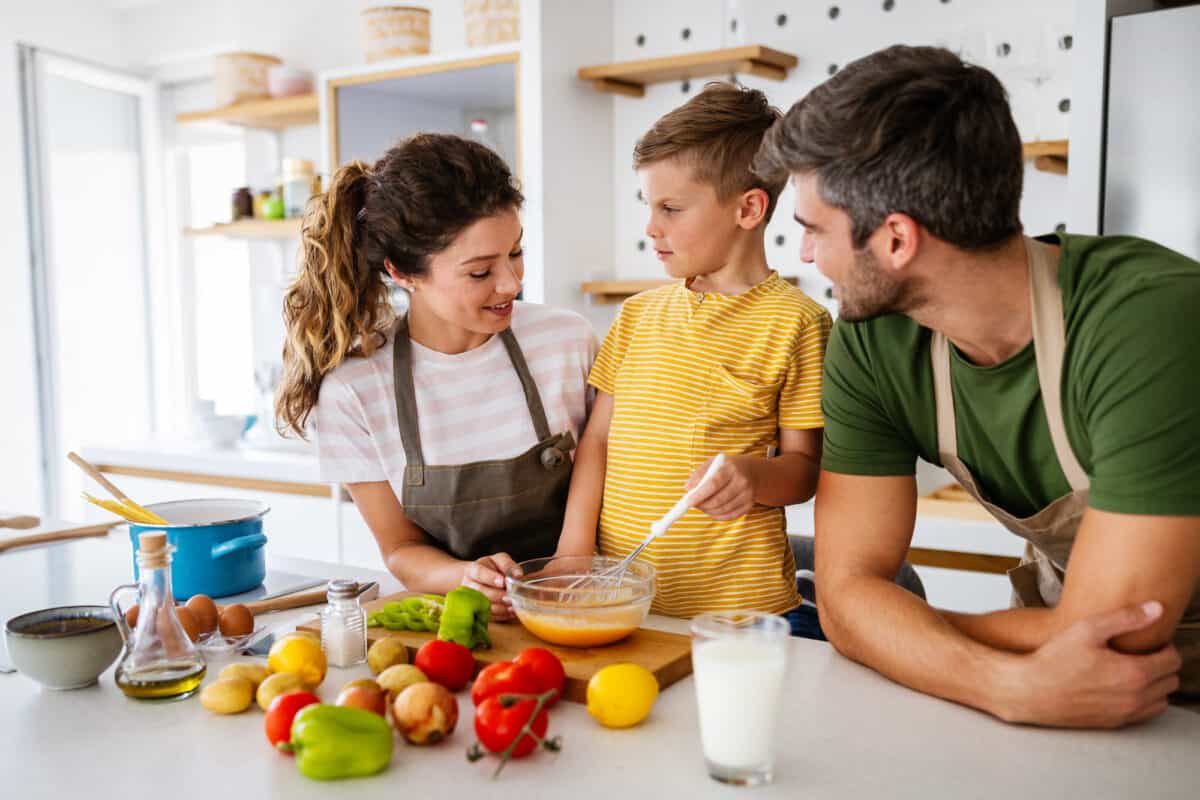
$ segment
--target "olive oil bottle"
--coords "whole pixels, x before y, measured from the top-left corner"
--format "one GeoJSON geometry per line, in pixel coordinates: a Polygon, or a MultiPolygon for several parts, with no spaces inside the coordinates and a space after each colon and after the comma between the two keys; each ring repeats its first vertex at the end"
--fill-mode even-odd
{"type": "Polygon", "coordinates": [[[125,642],[125,651],[115,671],[115,682],[127,696],[142,699],[178,699],[192,694],[199,686],[206,672],[205,662],[176,616],[170,576],[171,547],[167,546],[166,533],[159,531],[150,531],[140,534],[138,555],[139,583],[117,587],[110,596],[110,604],[125,642]],[[136,590],[138,594],[138,613],[136,623],[131,630],[119,608],[118,597],[122,592],[136,590]]]}

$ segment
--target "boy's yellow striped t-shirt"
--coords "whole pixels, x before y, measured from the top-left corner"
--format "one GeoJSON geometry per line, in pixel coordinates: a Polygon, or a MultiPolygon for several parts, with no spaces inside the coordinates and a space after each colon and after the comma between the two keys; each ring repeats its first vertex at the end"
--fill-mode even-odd
{"type": "MultiPolygon", "coordinates": [[[[589,384],[614,396],[599,533],[599,550],[604,555],[624,556],[640,543],[654,522],[678,500],[692,471],[715,454],[765,456],[778,441],[778,429],[811,429],[823,426],[820,402],[823,359],[832,321],[823,307],[772,272],[767,279],[741,295],[693,292],[681,283],[641,293],[627,300],[604,342],[589,377],[589,384]]],[[[712,610],[755,609],[778,614],[798,606],[794,559],[787,540],[783,509],[756,505],[745,517],[722,523],[692,508],[639,557],[657,567],[657,590],[652,609],[657,613],[685,617],[712,610]]]]}

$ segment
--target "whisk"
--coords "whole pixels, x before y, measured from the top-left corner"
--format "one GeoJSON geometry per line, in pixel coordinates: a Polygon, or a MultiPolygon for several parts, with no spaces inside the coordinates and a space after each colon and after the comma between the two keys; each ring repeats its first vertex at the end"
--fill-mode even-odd
{"type": "Polygon", "coordinates": [[[629,565],[633,562],[647,546],[662,535],[692,507],[692,499],[725,462],[725,454],[718,454],[711,462],[697,485],[687,492],[658,520],[651,524],[649,534],[638,546],[619,562],[605,569],[578,579],[569,585],[568,588],[591,588],[597,584],[604,584],[614,589],[619,586],[629,565]]]}

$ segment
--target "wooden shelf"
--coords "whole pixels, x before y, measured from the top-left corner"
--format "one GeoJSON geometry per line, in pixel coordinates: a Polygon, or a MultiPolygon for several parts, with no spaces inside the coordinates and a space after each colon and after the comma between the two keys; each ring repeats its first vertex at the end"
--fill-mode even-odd
{"type": "Polygon", "coordinates": [[[314,125],[319,122],[319,104],[316,94],[244,102],[207,111],[182,113],[176,116],[176,123],[224,123],[254,128],[279,129],[295,126],[314,125]]]}
{"type": "Polygon", "coordinates": [[[1068,174],[1069,151],[1069,140],[1058,140],[1036,141],[1023,144],[1023,155],[1026,160],[1032,160],[1036,169],[1046,172],[1062,175],[1068,174]]]}
{"type": "Polygon", "coordinates": [[[577,75],[580,79],[590,81],[596,90],[633,97],[643,97],[645,86],[657,83],[714,76],[727,76],[732,73],[748,74],[776,80],[785,80],[789,69],[799,62],[796,56],[759,45],[739,47],[580,68],[577,75]]]}
{"type": "Polygon", "coordinates": [[[283,240],[299,238],[301,218],[292,218],[279,220],[248,219],[201,228],[186,228],[183,233],[188,236],[217,236],[253,240],[283,240]]]}
{"type": "MultiPolygon", "coordinates": [[[[614,304],[619,303],[638,293],[678,282],[670,279],[628,279],[620,280],[588,281],[581,285],[582,292],[591,296],[593,302],[597,304],[614,304]]],[[[780,276],[786,281],[794,285],[798,285],[799,279],[794,276],[780,276]]]]}

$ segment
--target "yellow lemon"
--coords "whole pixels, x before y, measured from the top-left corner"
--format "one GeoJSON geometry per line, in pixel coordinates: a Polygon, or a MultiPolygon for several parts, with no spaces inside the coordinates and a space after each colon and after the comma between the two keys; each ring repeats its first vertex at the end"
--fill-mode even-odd
{"type": "Polygon", "coordinates": [[[325,677],[327,666],[326,657],[318,641],[308,636],[287,636],[279,640],[271,647],[268,657],[268,667],[272,673],[290,672],[298,675],[310,690],[319,686],[325,677]]]}
{"type": "Polygon", "coordinates": [[[629,663],[608,665],[593,675],[587,685],[587,711],[605,727],[622,728],[636,725],[646,718],[656,701],[659,691],[658,683],[653,673],[640,665],[629,663]]]}

